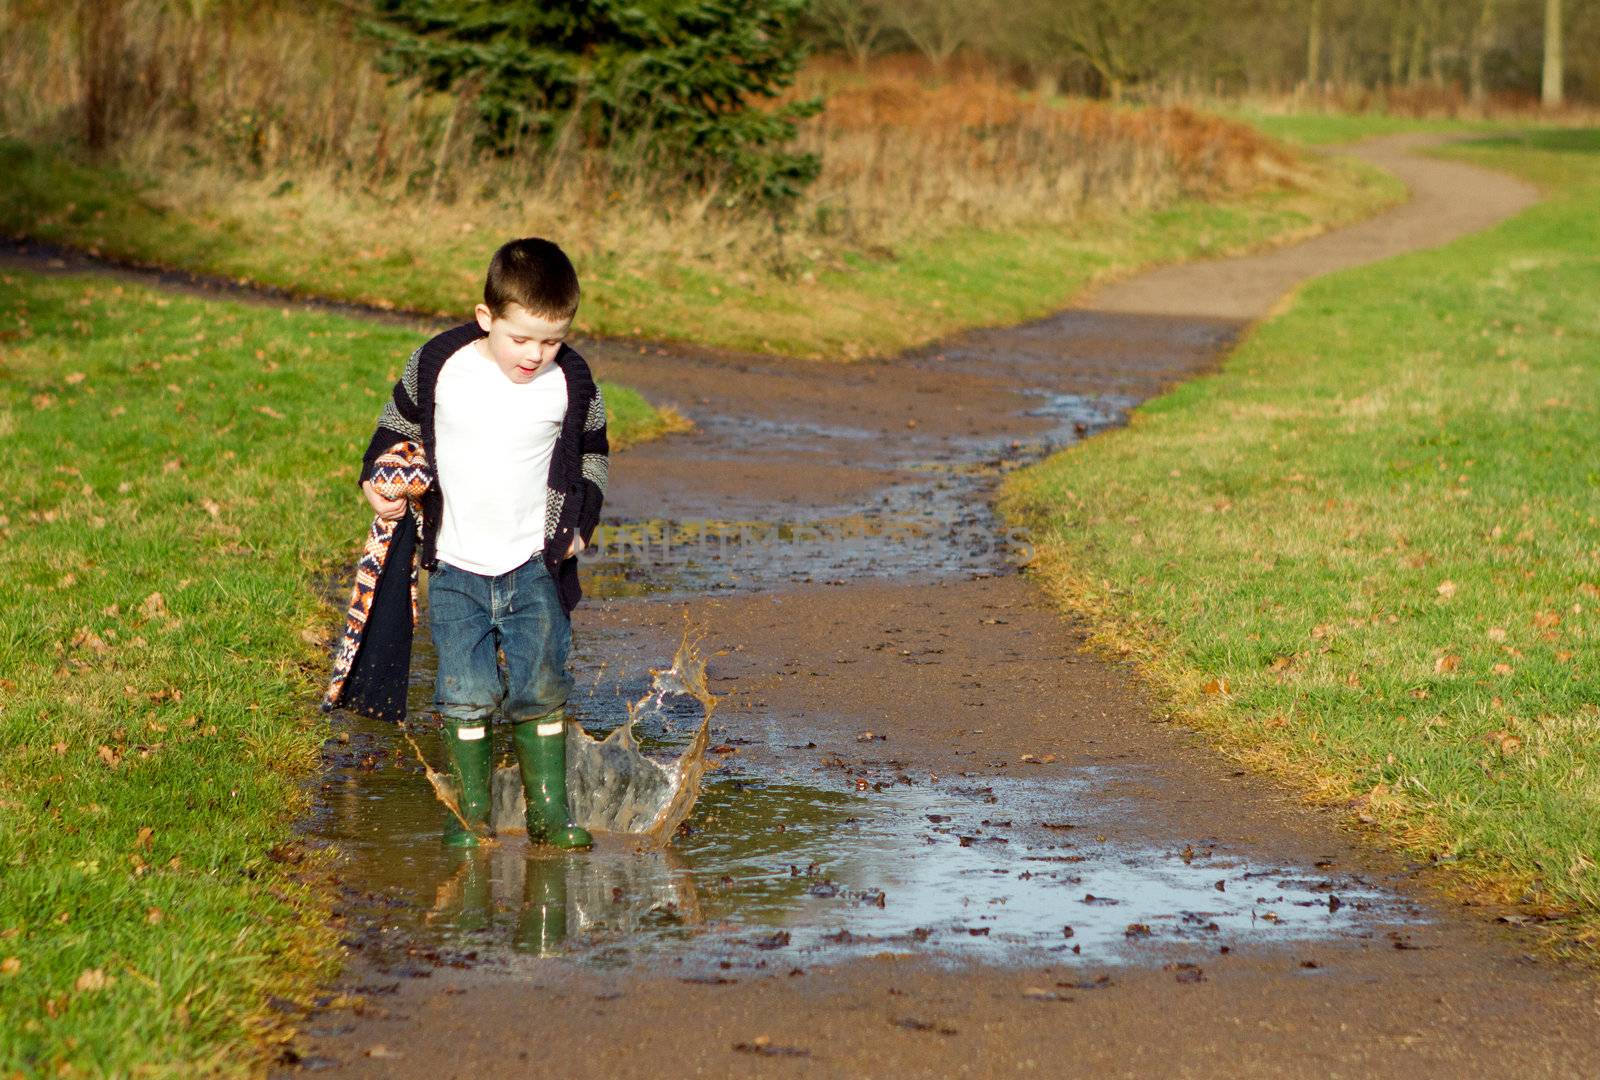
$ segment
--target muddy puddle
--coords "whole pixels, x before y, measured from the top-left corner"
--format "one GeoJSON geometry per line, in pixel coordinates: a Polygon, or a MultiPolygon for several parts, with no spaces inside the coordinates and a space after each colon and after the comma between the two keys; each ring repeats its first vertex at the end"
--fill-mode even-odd
{"type": "MultiPolygon", "coordinates": [[[[1126,777],[1112,769],[1083,769],[1064,780],[913,778],[870,754],[851,764],[772,726],[757,739],[737,738],[742,754],[720,744],[694,810],[664,849],[625,835],[599,833],[593,852],[574,854],[531,848],[517,835],[477,850],[446,849],[438,842],[443,811],[431,796],[422,768],[393,726],[340,716],[314,832],[341,848],[351,907],[367,911],[360,947],[394,946],[444,962],[511,967],[551,957],[611,967],[645,960],[679,966],[687,978],[730,979],[740,971],[804,966],[886,951],[957,961],[1134,963],[1257,945],[1401,934],[1419,916],[1392,893],[1331,866],[1259,865],[1195,839],[1174,847],[1152,848],[1117,840],[1118,820],[1133,809],[1105,792],[1126,777]]],[[[594,657],[577,656],[577,669],[604,673],[576,692],[571,710],[596,737],[616,728],[649,685],[646,677],[617,677],[594,657]]],[[[668,759],[689,743],[701,720],[699,701],[669,695],[634,726],[644,748],[668,759]]],[[[413,705],[421,718],[430,692],[431,663],[423,640],[414,677],[413,705]]],[[[435,736],[419,719],[416,741],[433,755],[435,736]]],[[[586,643],[599,655],[617,650],[597,634],[586,643]]],[[[713,742],[729,734],[713,726],[713,742]]]]}
{"type": "Polygon", "coordinates": [[[658,518],[606,522],[597,531],[593,548],[583,556],[586,594],[600,597],[669,596],[812,583],[845,584],[870,580],[978,576],[1011,571],[1032,556],[1025,533],[1007,531],[991,511],[985,496],[1003,474],[1123,421],[1137,399],[1119,395],[1088,396],[1029,389],[1026,416],[1048,421],[1045,427],[1020,440],[989,437],[899,438],[887,446],[878,433],[850,428],[729,416],[710,417],[701,424],[709,458],[733,457],[753,446],[765,454],[837,453],[843,462],[885,473],[885,483],[866,498],[838,508],[783,509],[782,516],[658,518]]]}

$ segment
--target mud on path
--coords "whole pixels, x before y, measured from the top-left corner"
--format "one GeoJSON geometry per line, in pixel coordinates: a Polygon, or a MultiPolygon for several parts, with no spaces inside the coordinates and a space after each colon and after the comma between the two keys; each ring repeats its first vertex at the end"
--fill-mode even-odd
{"type": "MultiPolygon", "coordinates": [[[[699,432],[629,450],[614,470],[607,518],[639,544],[614,544],[589,563],[591,598],[575,620],[586,662],[636,670],[669,656],[685,621],[706,628],[726,772],[742,780],[707,792],[725,815],[796,783],[850,799],[849,814],[789,850],[774,840],[768,864],[820,853],[854,903],[813,887],[742,923],[739,867],[717,879],[717,846],[692,833],[680,845],[705,923],[663,949],[640,924],[612,937],[600,963],[576,946],[461,967],[406,933],[389,948],[353,900],[354,983],[371,990],[355,1018],[339,1010],[315,1017],[297,1052],[349,1075],[466,1077],[502,1067],[564,1076],[887,1075],[1459,1076],[1483,1073],[1565,1076],[1600,1072],[1597,989],[1585,976],[1536,961],[1513,931],[1438,899],[1419,868],[1360,846],[1331,822],[1157,718],[1127,672],[1080,653],[1081,637],[1021,574],[986,500],[1001,473],[1120,420],[1131,405],[1217,363],[1245,325],[1306,277],[1482,229],[1533,201],[1529,187],[1494,174],[1417,155],[1419,138],[1371,142],[1353,151],[1396,172],[1415,192],[1410,203],[1353,228],[1266,255],[1161,270],[1101,290],[1080,307],[1025,326],[973,333],[890,361],[834,366],[603,343],[591,349],[597,370],[685,410],[699,432]],[[706,540],[705,520],[779,530],[779,542],[706,540]]],[[[516,923],[532,907],[526,887],[485,907],[516,923]]],[[[783,806],[740,827],[801,831],[783,806]]],[[[596,933],[623,925],[588,886],[596,933]]]]}
{"type": "Polygon", "coordinates": [[[382,763],[390,736],[355,724],[347,748],[333,746],[316,830],[352,851],[342,908],[351,960],[340,988],[358,1004],[313,1011],[286,1061],[342,1075],[445,1077],[541,1072],[559,1076],[815,1075],[1532,1076],[1600,1075],[1600,999],[1588,976],[1535,960],[1515,931],[1439,899],[1420,868],[1362,847],[1322,816],[1160,720],[1127,671],[1080,653],[1082,637],[1016,569],[1017,552],[987,507],[1003,472],[1119,421],[1133,404],[1217,363],[1246,324],[1306,277],[1482,229],[1533,201],[1530,188],[1494,174],[1417,155],[1421,139],[1406,135],[1353,149],[1405,179],[1415,198],[1375,220],[1276,253],[1156,271],[1101,290],[1077,308],[1025,326],[972,333],[890,361],[836,366],[599,341],[585,348],[597,372],[681,407],[699,431],[632,449],[615,461],[606,517],[616,535],[586,566],[589,598],[574,618],[583,715],[600,723],[625,693],[605,680],[667,659],[687,620],[706,629],[723,766],[678,854],[653,859],[609,852],[552,860],[509,855],[448,873],[430,836],[439,824],[420,779],[382,763]]]}

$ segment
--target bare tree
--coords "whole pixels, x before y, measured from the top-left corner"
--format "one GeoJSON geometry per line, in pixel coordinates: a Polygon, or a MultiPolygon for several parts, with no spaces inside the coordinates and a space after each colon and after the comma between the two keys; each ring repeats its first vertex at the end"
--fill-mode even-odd
{"type": "Polygon", "coordinates": [[[810,20],[822,30],[828,40],[846,53],[858,67],[864,67],[876,51],[885,33],[889,28],[889,17],[882,0],[812,0],[810,7],[810,20]]]}
{"type": "Polygon", "coordinates": [[[1485,77],[1485,56],[1493,44],[1495,35],[1495,0],[1481,0],[1478,19],[1474,25],[1468,47],[1468,74],[1469,98],[1474,106],[1482,107],[1488,98],[1485,77]]]}
{"type": "Polygon", "coordinates": [[[942,70],[956,51],[970,42],[984,21],[986,4],[961,0],[885,0],[889,16],[895,25],[929,61],[936,68],[942,70]]]}
{"type": "Polygon", "coordinates": [[[1563,102],[1563,67],[1562,12],[1561,0],[1545,0],[1544,21],[1544,46],[1541,101],[1545,108],[1559,108],[1563,102]]]}
{"type": "Polygon", "coordinates": [[[1323,0],[1310,0],[1309,4],[1306,52],[1306,81],[1308,88],[1314,90],[1321,79],[1322,38],[1323,26],[1323,0]]]}
{"type": "Polygon", "coordinates": [[[1196,37],[1201,25],[1202,5],[1184,0],[1063,0],[1059,7],[1060,26],[1065,39],[1101,77],[1112,100],[1120,100],[1129,85],[1158,72],[1163,66],[1183,52],[1196,37]]]}

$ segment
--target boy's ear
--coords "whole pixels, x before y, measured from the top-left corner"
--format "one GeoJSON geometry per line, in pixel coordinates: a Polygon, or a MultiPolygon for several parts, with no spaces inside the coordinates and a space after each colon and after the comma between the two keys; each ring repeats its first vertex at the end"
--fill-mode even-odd
{"type": "Polygon", "coordinates": [[[475,314],[476,320],[480,328],[487,333],[490,331],[493,319],[493,315],[487,305],[480,303],[475,306],[475,314]]]}

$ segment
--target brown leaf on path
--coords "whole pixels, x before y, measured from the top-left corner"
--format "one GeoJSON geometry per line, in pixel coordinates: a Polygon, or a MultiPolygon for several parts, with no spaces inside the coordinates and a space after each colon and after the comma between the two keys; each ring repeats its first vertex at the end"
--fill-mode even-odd
{"type": "Polygon", "coordinates": [[[801,1057],[810,1056],[810,1050],[798,1047],[778,1045],[772,1042],[770,1036],[762,1034],[747,1042],[740,1042],[733,1044],[732,1049],[738,1052],[769,1056],[786,1056],[801,1057]]]}
{"type": "Polygon", "coordinates": [[[1054,990],[1041,987],[1028,987],[1023,990],[1022,995],[1027,1000],[1046,1002],[1069,1002],[1073,1000],[1071,996],[1060,993],[1054,990]]]}
{"type": "Polygon", "coordinates": [[[891,1023],[895,1026],[918,1032],[933,1032],[947,1036],[953,1035],[957,1033],[955,1029],[946,1025],[907,1016],[892,1019],[891,1023]]]}

